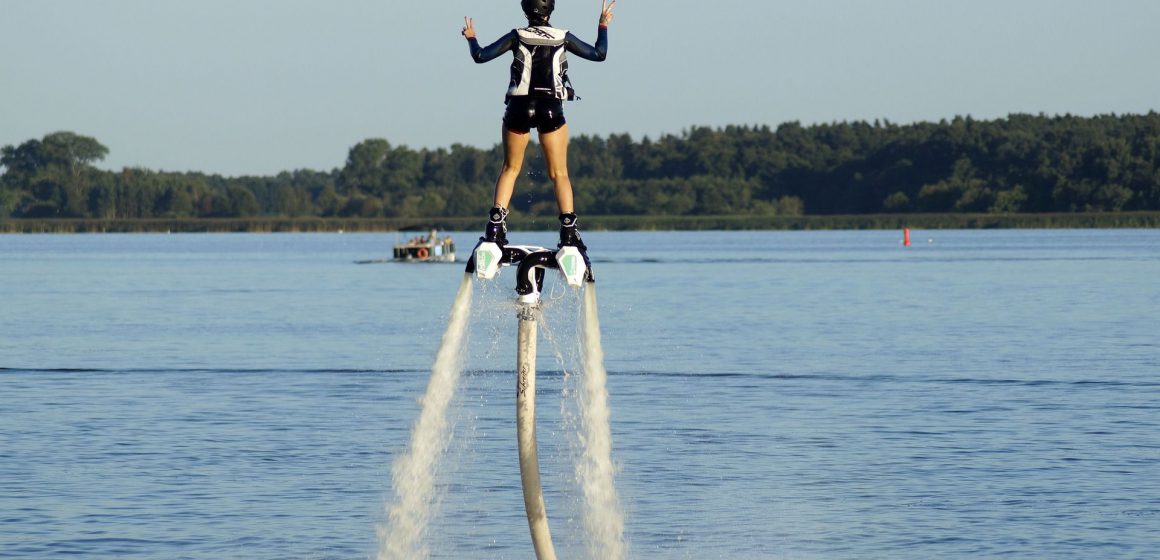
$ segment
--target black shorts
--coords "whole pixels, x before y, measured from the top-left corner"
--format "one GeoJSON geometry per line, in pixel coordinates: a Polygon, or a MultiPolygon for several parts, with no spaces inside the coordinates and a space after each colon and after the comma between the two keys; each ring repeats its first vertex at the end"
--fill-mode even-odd
{"type": "Polygon", "coordinates": [[[503,125],[507,130],[518,133],[528,133],[534,126],[541,134],[552,132],[561,128],[566,124],[563,112],[563,100],[547,97],[521,96],[511,96],[507,102],[507,107],[503,119],[503,125]]]}

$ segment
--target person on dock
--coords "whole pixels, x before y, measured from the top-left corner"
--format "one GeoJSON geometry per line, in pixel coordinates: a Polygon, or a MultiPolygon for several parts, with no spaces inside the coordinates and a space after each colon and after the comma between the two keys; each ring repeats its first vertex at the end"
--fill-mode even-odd
{"type": "Polygon", "coordinates": [[[506,108],[502,123],[503,164],[495,185],[494,202],[482,241],[506,245],[506,218],[511,197],[522,166],[531,128],[537,128],[549,176],[553,183],[561,223],[559,247],[572,246],[587,251],[578,231],[572,188],[567,169],[568,128],[563,114],[563,101],[577,99],[567,74],[566,52],[591,61],[604,61],[607,55],[608,27],[612,20],[615,1],[602,0],[596,44],[591,46],[566,30],[553,27],[549,20],[555,6],[555,0],[521,0],[521,6],[528,21],[528,27],[513,30],[485,48],[477,40],[473,18],[465,17],[462,35],[467,39],[473,60],[477,63],[488,62],[509,51],[513,53],[510,84],[505,99],[506,108]]]}

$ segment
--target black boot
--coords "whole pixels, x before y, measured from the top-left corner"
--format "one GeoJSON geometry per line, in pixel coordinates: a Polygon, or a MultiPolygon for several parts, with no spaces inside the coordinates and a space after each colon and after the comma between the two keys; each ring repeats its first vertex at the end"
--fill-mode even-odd
{"type": "Polygon", "coordinates": [[[499,206],[495,206],[489,213],[489,221],[486,226],[484,235],[479,241],[496,243],[502,248],[507,244],[506,231],[507,233],[506,220],[508,210],[499,206]]]}
{"type": "Polygon", "coordinates": [[[578,231],[577,224],[577,215],[573,212],[559,214],[559,219],[561,223],[560,234],[560,240],[557,247],[571,246],[579,248],[582,252],[586,252],[586,246],[583,242],[578,231]]]}

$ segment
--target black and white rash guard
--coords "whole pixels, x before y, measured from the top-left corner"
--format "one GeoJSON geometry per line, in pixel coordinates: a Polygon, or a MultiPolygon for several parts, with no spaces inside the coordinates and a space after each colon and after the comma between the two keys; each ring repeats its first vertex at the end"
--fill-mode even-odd
{"type": "Polygon", "coordinates": [[[567,74],[567,62],[565,53],[570,52],[590,61],[604,61],[607,54],[607,26],[600,25],[595,46],[587,44],[566,30],[545,26],[532,26],[513,30],[487,47],[481,47],[475,37],[468,39],[471,55],[476,63],[488,62],[509,51],[513,51],[514,57],[507,97],[522,96],[549,97],[562,100],[577,99],[567,74]]]}

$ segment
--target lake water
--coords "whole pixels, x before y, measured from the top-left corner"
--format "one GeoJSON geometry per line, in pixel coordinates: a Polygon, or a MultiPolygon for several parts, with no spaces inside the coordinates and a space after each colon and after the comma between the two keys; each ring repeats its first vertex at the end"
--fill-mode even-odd
{"type": "MultiPolygon", "coordinates": [[[[1160,539],[1160,230],[1069,231],[914,231],[912,247],[901,247],[899,232],[586,232],[597,277],[617,479],[632,559],[1155,558],[1160,539]]],[[[405,448],[459,282],[462,265],[354,264],[389,255],[396,234],[0,236],[0,558],[366,559],[375,557],[391,486],[391,460],[405,448]]],[[[442,500],[428,539],[432,558],[533,558],[519,485],[514,419],[514,275],[508,270],[493,284],[477,285],[464,382],[452,407],[455,436],[439,473],[442,500]]],[[[562,559],[584,556],[568,409],[575,387],[577,297],[548,278],[538,382],[541,463],[552,530],[562,559]]],[[[549,243],[552,234],[514,232],[515,241],[549,243]]],[[[475,233],[455,233],[462,254],[471,248],[475,233]]]]}

